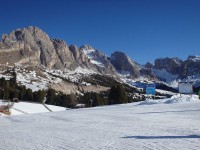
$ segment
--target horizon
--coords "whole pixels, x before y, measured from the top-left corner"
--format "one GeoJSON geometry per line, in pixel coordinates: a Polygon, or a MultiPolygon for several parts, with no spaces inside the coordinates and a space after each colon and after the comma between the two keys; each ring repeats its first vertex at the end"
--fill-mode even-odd
{"type": "Polygon", "coordinates": [[[90,0],[83,1],[77,0],[74,1],[70,0],[65,1],[61,0],[56,3],[50,1],[44,0],[40,2],[39,0],[31,1],[20,0],[16,1],[2,2],[4,7],[0,10],[3,22],[1,24],[0,34],[8,34],[12,31],[19,28],[25,28],[28,26],[37,26],[49,35],[50,38],[56,38],[64,40],[69,45],[74,44],[80,47],[81,45],[88,44],[109,56],[115,51],[121,51],[128,55],[133,60],[140,64],[144,64],[148,62],[154,63],[156,58],[163,58],[168,57],[170,58],[177,57],[185,61],[190,55],[195,55],[199,56],[200,46],[200,9],[199,11],[200,3],[198,0],[191,1],[187,0],[165,1],[154,0],[150,1],[146,0],[138,1],[133,1],[129,0],[123,1],[117,1],[112,0],[108,1],[103,0],[94,2],[90,0]]]}

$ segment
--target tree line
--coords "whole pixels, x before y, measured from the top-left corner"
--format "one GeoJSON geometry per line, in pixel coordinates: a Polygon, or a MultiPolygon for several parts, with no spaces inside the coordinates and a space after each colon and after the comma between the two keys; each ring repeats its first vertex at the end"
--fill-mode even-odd
{"type": "Polygon", "coordinates": [[[9,79],[11,80],[6,80],[4,77],[0,78],[0,99],[8,100],[8,99],[12,100],[13,98],[17,98],[20,100],[33,102],[44,103],[59,106],[73,108],[77,105],[75,104],[81,103],[86,105],[86,107],[92,107],[104,105],[120,104],[125,103],[132,102],[132,98],[128,97],[124,87],[120,84],[114,85],[111,87],[110,91],[100,92],[101,93],[89,92],[83,93],[82,95],[72,94],[68,94],[68,95],[64,93],[55,91],[55,90],[50,88],[47,90],[42,90],[34,91],[34,92],[30,89],[28,87],[28,90],[25,86],[19,85],[17,84],[16,79],[16,74],[14,71],[12,74],[13,78],[9,79]]]}

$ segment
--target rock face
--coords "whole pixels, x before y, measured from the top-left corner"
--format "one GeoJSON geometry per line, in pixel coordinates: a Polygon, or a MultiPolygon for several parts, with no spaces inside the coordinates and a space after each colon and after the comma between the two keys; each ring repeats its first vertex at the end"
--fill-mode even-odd
{"type": "Polygon", "coordinates": [[[81,50],[75,45],[71,45],[70,44],[69,49],[72,53],[75,60],[76,66],[79,66],[85,68],[83,67],[90,68],[91,68],[91,64],[89,59],[87,57],[82,50],[81,50]]]}
{"type": "MultiPolygon", "coordinates": [[[[30,26],[31,27],[16,30],[7,35],[3,35],[0,50],[1,48],[1,57],[9,53],[9,57],[8,61],[14,63],[26,63],[36,65],[43,65],[49,68],[55,68],[60,69],[66,66],[70,68],[74,65],[74,60],[71,52],[68,48],[65,42],[61,40],[51,40],[47,34],[40,29],[36,27],[30,26]],[[12,55],[12,53],[14,53],[17,55],[12,55]]],[[[4,60],[2,63],[5,62],[4,60]]]]}
{"type": "Polygon", "coordinates": [[[200,56],[189,56],[187,60],[184,61],[178,58],[160,58],[155,60],[155,65],[150,63],[146,63],[146,65],[142,66],[130,59],[127,55],[122,52],[114,52],[110,58],[100,51],[87,44],[82,46],[79,48],[75,45],[71,45],[68,47],[65,41],[57,39],[50,39],[48,35],[43,31],[37,27],[30,26],[26,28],[14,30],[9,34],[4,34],[0,43],[0,64],[12,64],[16,63],[32,65],[42,65],[51,69],[65,69],[73,70],[78,67],[87,68],[97,72],[103,74],[117,75],[118,73],[125,74],[129,75],[125,77],[128,77],[133,79],[141,77],[145,77],[151,79],[156,79],[155,70],[157,70],[157,74],[163,71],[179,77],[180,78],[185,78],[193,75],[200,74],[200,56]]]}
{"type": "Polygon", "coordinates": [[[155,65],[149,62],[148,62],[143,66],[148,69],[152,69],[154,66],[155,65]]]}
{"type": "Polygon", "coordinates": [[[200,74],[200,57],[198,56],[189,56],[187,60],[184,61],[178,58],[163,58],[157,59],[155,60],[155,64],[154,69],[160,70],[164,69],[168,72],[174,75],[178,75],[180,79],[186,78],[186,77],[198,74],[200,74]]]}
{"type": "Polygon", "coordinates": [[[7,61],[11,64],[17,63],[33,65],[43,65],[51,69],[62,69],[66,68],[72,70],[80,66],[84,68],[88,68],[100,73],[105,74],[110,74],[115,75],[116,71],[114,67],[103,53],[97,50],[89,45],[84,45],[79,48],[75,45],[72,45],[68,47],[65,41],[57,39],[50,39],[48,35],[43,31],[37,27],[30,26],[26,28],[14,30],[9,34],[4,34],[0,43],[0,63],[5,64],[7,61]]]}
{"type": "Polygon", "coordinates": [[[200,56],[189,56],[187,60],[183,62],[181,76],[183,78],[189,76],[195,75],[196,74],[200,74],[200,56]]]}
{"type": "Polygon", "coordinates": [[[124,72],[128,72],[130,73],[130,77],[135,78],[141,77],[139,76],[141,75],[139,65],[137,64],[133,61],[125,54],[122,52],[115,52],[113,53],[112,54],[110,60],[113,65],[117,70],[118,71],[121,73],[124,72]]]}
{"type": "Polygon", "coordinates": [[[54,46],[57,57],[55,65],[56,68],[63,68],[63,64],[65,68],[71,69],[71,70],[75,68],[76,66],[75,60],[73,54],[69,49],[67,45],[63,40],[53,39],[52,41],[54,46]]]}
{"type": "Polygon", "coordinates": [[[140,71],[141,75],[146,78],[152,80],[157,80],[157,78],[152,68],[142,68],[140,71]]]}
{"type": "Polygon", "coordinates": [[[68,47],[65,41],[57,39],[50,39],[48,35],[43,31],[37,27],[30,26],[26,28],[14,30],[9,34],[4,34],[0,43],[0,63],[4,64],[8,62],[12,64],[16,63],[34,65],[42,65],[50,69],[61,69],[61,70],[66,68],[72,70],[80,66],[81,67],[90,69],[103,74],[118,75],[116,70],[121,71],[126,71],[130,72],[130,78],[137,78],[143,75],[147,77],[150,76],[152,77],[152,73],[151,69],[140,69],[139,65],[130,59],[128,56],[121,52],[116,52],[112,54],[111,58],[108,58],[105,54],[98,50],[87,44],[82,46],[79,48],[75,45],[71,45],[68,47]]]}
{"type": "Polygon", "coordinates": [[[98,50],[87,44],[80,47],[80,52],[85,54],[85,55],[89,61],[90,63],[90,68],[94,70],[103,74],[107,74],[116,75],[116,71],[114,66],[111,63],[104,53],[103,53],[98,50]]]}
{"type": "Polygon", "coordinates": [[[155,69],[161,70],[163,69],[167,69],[165,70],[173,74],[179,74],[182,68],[183,61],[180,59],[176,57],[177,58],[160,58],[155,60],[155,69]]]}

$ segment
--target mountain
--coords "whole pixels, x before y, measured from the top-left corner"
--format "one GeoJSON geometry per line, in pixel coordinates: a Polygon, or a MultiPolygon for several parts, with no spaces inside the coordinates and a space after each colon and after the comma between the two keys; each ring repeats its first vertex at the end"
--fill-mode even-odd
{"type": "Polygon", "coordinates": [[[177,85],[179,81],[191,81],[195,82],[195,85],[199,84],[200,80],[199,78],[200,76],[200,57],[198,56],[190,56],[184,61],[182,60],[176,57],[177,58],[160,58],[155,60],[155,65],[151,66],[154,70],[155,75],[161,80],[170,84],[173,86],[177,87],[179,85],[177,85]],[[172,84],[176,83],[175,84],[175,85],[172,84]]]}
{"type": "Polygon", "coordinates": [[[6,60],[7,61],[11,64],[17,63],[24,64],[39,65],[43,65],[49,68],[54,68],[61,69],[64,67],[74,68],[74,60],[73,56],[66,43],[62,40],[50,39],[48,35],[40,29],[36,27],[30,26],[30,27],[22,29],[18,29],[13,31],[9,34],[4,34],[2,37],[2,41],[0,45],[1,53],[0,58],[0,62],[4,64],[6,60]]]}
{"type": "Polygon", "coordinates": [[[109,61],[107,57],[103,53],[88,45],[84,45],[79,48],[75,45],[72,45],[68,47],[65,41],[57,39],[50,39],[48,35],[43,31],[37,27],[31,26],[23,29],[19,29],[12,31],[9,35],[5,34],[2,36],[2,40],[0,44],[0,54],[1,52],[0,59],[1,64],[8,62],[11,64],[18,63],[23,64],[38,65],[42,65],[48,68],[53,69],[59,69],[63,70],[65,68],[73,70],[80,66],[86,68],[92,69],[100,73],[107,74],[116,74],[115,69],[109,61]]]}
{"type": "MultiPolygon", "coordinates": [[[[117,51],[113,52],[110,57],[105,55],[104,53],[88,44],[86,44],[80,47],[73,45],[68,46],[64,40],[50,38],[47,34],[38,27],[30,26],[29,27],[15,30],[8,34],[4,34],[0,43],[0,63],[2,68],[6,66],[22,66],[18,73],[20,83],[27,84],[30,79],[27,74],[30,72],[30,76],[37,77],[29,82],[34,84],[36,80],[39,85],[39,81],[43,82],[42,86],[38,85],[34,87],[46,87],[50,84],[51,86],[62,90],[65,89],[72,91],[65,86],[70,82],[77,85],[73,85],[73,91],[81,92],[79,85],[90,85],[94,86],[99,85],[104,86],[103,89],[107,89],[112,85],[108,82],[116,83],[114,82],[124,83],[132,86],[136,86],[145,84],[152,82],[167,84],[173,87],[177,87],[177,85],[180,80],[185,81],[189,79],[195,81],[196,85],[199,85],[200,67],[200,56],[189,56],[187,60],[184,61],[176,57],[174,58],[160,58],[156,59],[154,64],[150,63],[146,63],[145,65],[141,65],[133,60],[123,52],[117,51]],[[26,71],[26,77],[23,78],[23,73],[22,69],[26,71]],[[59,82],[59,85],[54,86],[59,82]]],[[[97,88],[93,87],[89,90],[97,88]]]]}
{"type": "Polygon", "coordinates": [[[164,69],[168,72],[169,72],[173,74],[178,74],[181,70],[182,65],[183,61],[180,59],[176,57],[174,58],[170,58],[166,57],[168,58],[160,58],[155,60],[155,69],[160,70],[164,69]]]}
{"type": "Polygon", "coordinates": [[[183,71],[182,77],[192,76],[198,74],[200,74],[200,56],[189,56],[187,60],[185,61],[184,61],[183,65],[183,69],[182,73],[183,71]]]}
{"type": "Polygon", "coordinates": [[[138,64],[135,63],[137,62],[132,61],[127,55],[122,52],[116,52],[112,53],[110,60],[113,65],[118,71],[119,73],[124,74],[129,74],[129,76],[133,78],[137,78],[141,75],[140,73],[140,69],[138,64]]]}
{"type": "Polygon", "coordinates": [[[98,50],[87,44],[85,45],[84,45],[80,47],[80,51],[84,53],[89,60],[89,61],[92,65],[91,66],[92,69],[98,72],[103,74],[107,74],[116,75],[116,71],[114,66],[111,63],[106,55],[98,50]]]}

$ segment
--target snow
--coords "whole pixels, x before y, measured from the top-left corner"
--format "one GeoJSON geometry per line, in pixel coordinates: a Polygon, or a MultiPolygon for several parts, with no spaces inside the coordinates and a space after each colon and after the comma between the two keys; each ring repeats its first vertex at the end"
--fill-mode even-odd
{"type": "Polygon", "coordinates": [[[9,80],[13,77],[12,76],[0,74],[0,78],[3,78],[4,76],[5,80],[9,80]]]}
{"type": "Polygon", "coordinates": [[[165,94],[174,95],[178,93],[174,93],[170,91],[160,90],[162,89],[156,89],[156,91],[162,94],[165,94]]]}
{"type": "Polygon", "coordinates": [[[136,63],[132,61],[130,57],[128,56],[127,55],[128,62],[131,64],[133,64],[131,65],[137,67],[138,70],[141,70],[140,66],[139,68],[137,64],[136,66],[136,63]]]}
{"type": "Polygon", "coordinates": [[[193,102],[189,102],[149,105],[137,105],[140,103],[134,103],[102,107],[68,110],[59,112],[12,116],[10,117],[0,117],[0,149],[12,150],[13,149],[17,150],[30,149],[47,150],[62,149],[79,150],[77,149],[86,150],[95,150],[99,149],[108,150],[121,150],[125,149],[130,150],[134,149],[139,150],[141,149],[146,150],[158,149],[167,150],[172,150],[177,149],[186,150],[191,149],[196,150],[200,149],[200,114],[199,116],[200,108],[200,101],[195,101],[193,102]]]}
{"type": "Polygon", "coordinates": [[[63,80],[61,79],[66,79],[72,81],[70,82],[75,82],[79,83],[79,79],[80,79],[85,76],[90,76],[92,74],[96,74],[98,73],[90,69],[81,67],[80,66],[75,69],[76,70],[72,70],[64,69],[63,71],[59,70],[52,70],[52,69],[50,70],[46,68],[44,69],[45,73],[45,74],[48,79],[47,81],[53,83],[59,83],[63,80]]]}
{"type": "Polygon", "coordinates": [[[84,53],[87,57],[88,58],[92,61],[90,62],[100,67],[105,67],[103,63],[97,59],[95,57],[96,50],[94,49],[90,49],[92,48],[88,49],[84,48],[83,51],[84,53]]]}
{"type": "Polygon", "coordinates": [[[91,63],[95,64],[100,67],[106,67],[103,65],[104,64],[99,61],[95,60],[91,60],[91,63]]]}
{"type": "Polygon", "coordinates": [[[161,103],[165,104],[180,103],[185,103],[196,102],[200,102],[200,101],[197,95],[187,95],[181,94],[183,95],[177,94],[175,96],[174,94],[171,98],[167,99],[160,99],[158,100],[148,99],[140,103],[139,105],[146,105],[157,104],[161,104],[161,103]]]}
{"type": "Polygon", "coordinates": [[[131,73],[129,71],[121,70],[119,72],[118,70],[118,75],[122,78],[130,77],[131,75],[131,73]]]}
{"type": "Polygon", "coordinates": [[[78,67],[74,70],[76,71],[71,74],[76,73],[89,74],[95,74],[96,72],[92,70],[84,68],[83,68],[79,66],[80,67],[78,67]]]}
{"type": "Polygon", "coordinates": [[[37,91],[41,89],[47,89],[48,80],[43,78],[39,77],[36,76],[36,72],[34,71],[27,72],[27,70],[22,71],[24,72],[16,72],[17,74],[17,82],[21,84],[21,85],[25,85],[27,89],[29,88],[33,90],[31,91],[37,91]]]}
{"type": "Polygon", "coordinates": [[[146,88],[146,85],[149,84],[154,84],[155,81],[151,80],[153,81],[151,81],[146,78],[142,76],[136,79],[130,79],[124,76],[124,78],[121,74],[120,77],[122,78],[120,78],[123,83],[124,81],[124,83],[129,85],[130,86],[140,89],[142,89],[146,88]]]}
{"type": "Polygon", "coordinates": [[[179,103],[194,102],[199,102],[200,101],[197,95],[182,95],[184,94],[180,95],[178,94],[173,96],[172,95],[171,99],[168,100],[164,103],[179,103]]]}
{"type": "Polygon", "coordinates": [[[83,49],[84,54],[89,58],[92,58],[92,53],[96,52],[95,51],[94,49],[83,49]]]}
{"type": "Polygon", "coordinates": [[[194,62],[200,62],[200,56],[194,55],[196,56],[189,56],[189,58],[188,59],[194,62]]]}
{"type": "MultiPolygon", "coordinates": [[[[96,74],[94,73],[97,73],[91,70],[80,67],[76,68],[74,71],[66,70],[65,71],[50,69],[44,67],[42,73],[37,71],[29,71],[25,68],[15,68],[15,70],[17,74],[17,82],[21,85],[25,85],[27,89],[28,88],[32,89],[32,91],[36,91],[44,89],[44,90],[48,88],[49,83],[57,84],[62,82],[62,79],[68,79],[73,82],[78,82],[78,79],[82,77],[82,75],[96,74]],[[37,73],[42,74],[42,76],[36,75],[39,74],[37,73]]],[[[9,77],[8,75],[5,76],[9,77]]]]}
{"type": "MultiPolygon", "coordinates": [[[[11,116],[16,115],[28,114],[39,113],[49,112],[49,110],[45,108],[46,107],[42,104],[29,102],[20,102],[18,103],[14,103],[13,108],[12,106],[10,110],[11,112],[11,116]]],[[[51,105],[46,105],[47,107],[53,111],[62,111],[67,109],[64,107],[55,106],[51,105]]],[[[0,101],[0,107],[1,105],[5,105],[8,103],[4,102],[4,104],[1,99],[0,101]]]]}
{"type": "Polygon", "coordinates": [[[81,82],[81,86],[82,85],[88,86],[92,84],[91,83],[83,82],[81,82]]]}
{"type": "Polygon", "coordinates": [[[177,78],[178,80],[178,75],[174,75],[166,71],[166,69],[158,70],[154,69],[154,72],[156,76],[160,78],[166,80],[164,81],[170,85],[170,86],[174,87],[178,87],[178,83],[177,78]]]}

